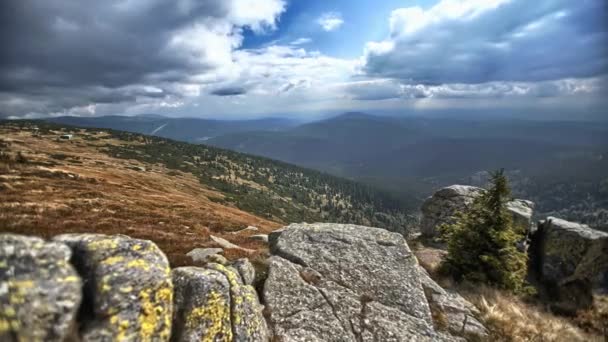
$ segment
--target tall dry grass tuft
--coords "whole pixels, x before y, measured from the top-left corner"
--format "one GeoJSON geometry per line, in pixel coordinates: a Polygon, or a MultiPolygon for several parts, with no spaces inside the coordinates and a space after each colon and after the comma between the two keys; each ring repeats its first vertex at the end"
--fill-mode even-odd
{"type": "Polygon", "coordinates": [[[505,341],[556,342],[584,342],[605,341],[600,335],[587,333],[566,318],[556,317],[541,307],[526,303],[514,296],[486,287],[478,287],[474,290],[465,290],[462,294],[480,309],[483,318],[491,334],[491,341],[505,341]]]}

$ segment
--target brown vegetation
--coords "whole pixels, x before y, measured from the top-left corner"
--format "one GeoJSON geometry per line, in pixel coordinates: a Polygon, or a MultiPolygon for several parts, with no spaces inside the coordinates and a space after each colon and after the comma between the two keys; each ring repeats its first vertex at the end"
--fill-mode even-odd
{"type": "MultiPolygon", "coordinates": [[[[10,232],[48,237],[63,233],[82,232],[92,232],[108,234],[125,234],[138,238],[153,240],[165,251],[174,266],[190,263],[185,254],[193,248],[213,246],[209,234],[220,236],[244,247],[264,252],[263,244],[229,232],[251,225],[260,228],[260,233],[266,233],[282,225],[278,222],[274,222],[210,200],[210,198],[221,198],[222,194],[205,187],[192,175],[168,169],[161,165],[149,165],[133,160],[112,158],[100,151],[109,144],[127,144],[102,133],[93,135],[84,131],[78,131],[70,142],[57,139],[61,131],[39,135],[4,124],[0,129],[2,158],[0,158],[0,232],[10,232]]],[[[238,251],[225,251],[229,259],[241,256],[238,251]]]]}
{"type": "MultiPolygon", "coordinates": [[[[554,314],[539,299],[514,295],[510,293],[485,286],[473,285],[465,283],[456,284],[451,278],[437,274],[442,259],[445,255],[445,251],[428,246],[423,239],[408,241],[420,263],[443,288],[453,288],[478,308],[482,314],[481,318],[490,332],[490,341],[517,342],[521,341],[538,342],[600,342],[608,339],[608,296],[597,297],[594,307],[589,310],[579,312],[576,317],[561,317],[554,314]]],[[[441,317],[433,317],[438,319],[441,324],[441,317]]]]}

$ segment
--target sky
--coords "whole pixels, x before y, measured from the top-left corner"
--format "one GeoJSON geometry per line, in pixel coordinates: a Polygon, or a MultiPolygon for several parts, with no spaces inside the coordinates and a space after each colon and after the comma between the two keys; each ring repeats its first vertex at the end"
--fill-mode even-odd
{"type": "Polygon", "coordinates": [[[432,111],[520,113],[530,117],[551,112],[571,119],[608,116],[608,2],[604,0],[333,0],[56,0],[52,1],[2,0],[0,10],[0,118],[31,118],[67,115],[80,116],[158,114],[174,117],[196,117],[229,119],[280,116],[306,118],[348,111],[404,113],[432,111]]]}

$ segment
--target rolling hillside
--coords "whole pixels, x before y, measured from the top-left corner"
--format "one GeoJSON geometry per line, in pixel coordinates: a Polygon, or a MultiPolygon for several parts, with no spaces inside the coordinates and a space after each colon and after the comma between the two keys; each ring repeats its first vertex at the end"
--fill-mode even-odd
{"type": "Polygon", "coordinates": [[[211,233],[246,247],[257,249],[263,246],[240,235],[229,233],[253,225],[265,233],[286,223],[323,221],[346,222],[382,227],[404,232],[414,221],[396,200],[367,186],[284,163],[215,148],[178,142],[161,138],[110,130],[74,128],[40,122],[20,122],[0,123],[0,225],[3,231],[49,236],[65,232],[101,232],[105,234],[120,233],[155,240],[176,264],[183,263],[182,256],[192,248],[214,245],[209,239],[211,233]],[[61,140],[60,136],[68,133],[73,134],[72,140],[61,140]]]}
{"type": "Polygon", "coordinates": [[[510,172],[516,196],[533,199],[538,204],[539,214],[556,214],[572,220],[585,222],[601,228],[608,228],[608,192],[605,191],[608,171],[608,127],[604,124],[577,122],[550,122],[496,119],[476,120],[410,117],[406,118],[381,117],[357,113],[348,113],[337,117],[277,132],[242,132],[229,134],[210,139],[207,143],[229,149],[269,157],[355,179],[392,192],[415,207],[427,196],[440,187],[456,183],[470,183],[476,174],[503,168],[510,172]]]}

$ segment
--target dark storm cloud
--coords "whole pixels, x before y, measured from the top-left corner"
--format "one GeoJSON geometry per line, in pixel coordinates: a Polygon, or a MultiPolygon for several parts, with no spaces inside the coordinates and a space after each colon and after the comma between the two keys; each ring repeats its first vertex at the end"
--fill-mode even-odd
{"type": "MultiPolygon", "coordinates": [[[[459,17],[454,17],[454,6],[436,6],[430,10],[414,9],[394,11],[391,20],[391,38],[380,44],[369,44],[364,69],[368,75],[393,78],[412,84],[480,83],[494,81],[509,81],[532,82],[557,79],[594,77],[608,72],[608,3],[604,0],[584,0],[580,1],[562,0],[513,0],[500,2],[498,6],[475,14],[465,13],[459,17]]],[[[455,1],[443,0],[444,4],[454,5],[455,1]]]]}
{"type": "Polygon", "coordinates": [[[22,87],[29,88],[37,84],[48,86],[74,85],[95,85],[115,87],[141,82],[151,75],[171,71],[179,76],[186,75],[188,71],[205,66],[195,64],[179,55],[166,53],[164,49],[172,33],[203,16],[209,18],[225,16],[227,11],[222,1],[195,2],[196,6],[184,11],[173,1],[144,2],[140,1],[35,1],[8,0],[0,2],[0,34],[4,46],[0,55],[0,90],[13,91],[22,87]]]}
{"type": "Polygon", "coordinates": [[[217,0],[128,0],[80,1],[58,0],[48,1],[4,0],[0,2],[0,40],[3,46],[0,52],[0,93],[4,110],[18,116],[36,110],[44,112],[66,109],[75,104],[104,103],[132,101],[136,97],[156,98],[166,96],[171,92],[170,83],[187,83],[194,75],[211,71],[224,61],[239,38],[240,27],[271,25],[275,14],[260,18],[253,16],[239,17],[235,1],[217,0]],[[138,89],[137,85],[151,85],[161,90],[149,91],[138,89]]]}
{"type": "Polygon", "coordinates": [[[242,87],[222,87],[224,88],[219,88],[211,91],[210,94],[218,96],[229,96],[242,95],[247,93],[247,89],[246,89],[242,87]]]}

